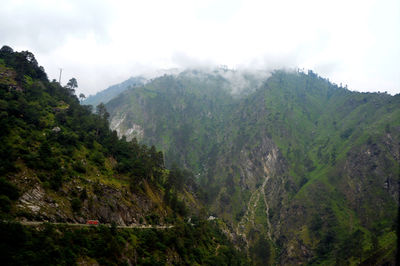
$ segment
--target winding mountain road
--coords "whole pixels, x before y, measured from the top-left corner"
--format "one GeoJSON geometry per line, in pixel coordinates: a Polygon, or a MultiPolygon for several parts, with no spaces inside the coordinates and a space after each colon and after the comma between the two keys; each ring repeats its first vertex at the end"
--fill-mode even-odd
{"type": "MultiPolygon", "coordinates": [[[[148,225],[134,224],[133,224],[125,226],[119,225],[115,226],[118,228],[127,229],[131,228],[140,229],[169,229],[175,227],[172,225],[148,225]]],[[[49,224],[58,225],[65,225],[73,227],[85,227],[98,226],[96,225],[89,224],[71,223],[51,223],[49,224]]],[[[38,221],[20,221],[21,224],[27,226],[37,226],[48,223],[50,222],[38,221]]],[[[111,224],[98,224],[101,225],[107,226],[111,227],[111,224]]]]}

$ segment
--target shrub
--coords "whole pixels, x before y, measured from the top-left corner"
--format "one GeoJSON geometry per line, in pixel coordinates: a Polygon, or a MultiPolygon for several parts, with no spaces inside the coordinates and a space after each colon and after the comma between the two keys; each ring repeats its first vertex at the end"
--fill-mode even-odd
{"type": "Polygon", "coordinates": [[[9,199],[14,200],[18,199],[20,194],[18,188],[14,185],[12,184],[4,178],[0,178],[0,195],[6,195],[9,199]]]}
{"type": "Polygon", "coordinates": [[[1,212],[8,213],[10,212],[11,208],[11,201],[8,197],[4,195],[0,195],[0,206],[1,212]]]}
{"type": "Polygon", "coordinates": [[[81,210],[82,204],[80,200],[81,199],[79,199],[75,197],[75,199],[74,197],[71,201],[71,207],[74,212],[79,212],[81,210]]]}

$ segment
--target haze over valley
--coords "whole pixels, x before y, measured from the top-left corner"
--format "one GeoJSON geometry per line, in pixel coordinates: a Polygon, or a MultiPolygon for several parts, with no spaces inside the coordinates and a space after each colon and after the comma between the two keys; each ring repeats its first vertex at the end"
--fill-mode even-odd
{"type": "Polygon", "coordinates": [[[400,34],[400,7],[398,1],[239,1],[74,1],[36,1],[6,1],[0,12],[0,206],[0,259],[6,265],[392,265],[398,265],[400,178],[400,34]]]}

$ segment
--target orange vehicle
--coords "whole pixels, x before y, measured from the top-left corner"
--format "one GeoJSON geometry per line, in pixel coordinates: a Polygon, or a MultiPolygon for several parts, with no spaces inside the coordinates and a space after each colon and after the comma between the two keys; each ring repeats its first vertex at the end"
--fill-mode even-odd
{"type": "Polygon", "coordinates": [[[87,220],[86,224],[93,225],[99,225],[99,221],[97,220],[87,220]]]}

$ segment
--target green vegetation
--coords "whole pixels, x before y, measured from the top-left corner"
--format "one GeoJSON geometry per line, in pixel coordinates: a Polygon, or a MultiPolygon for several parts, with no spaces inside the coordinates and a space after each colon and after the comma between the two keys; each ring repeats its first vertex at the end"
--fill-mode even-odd
{"type": "Polygon", "coordinates": [[[186,167],[195,173],[202,171],[210,158],[210,154],[215,148],[216,140],[219,136],[218,130],[220,126],[221,119],[227,108],[224,104],[228,104],[232,98],[229,91],[218,89],[226,86],[226,81],[222,79],[210,79],[205,87],[203,80],[182,76],[175,78],[171,76],[164,76],[154,80],[143,87],[130,89],[108,102],[107,107],[113,119],[120,119],[122,111],[126,116],[124,121],[120,124],[119,129],[125,131],[132,127],[133,123],[143,128],[145,137],[140,139],[143,143],[154,145],[165,153],[167,159],[167,165],[170,166],[175,162],[186,167]],[[157,119],[144,120],[154,116],[157,119]]]}
{"type": "Polygon", "coordinates": [[[118,229],[114,226],[108,227],[104,226],[85,228],[71,228],[61,225],[44,224],[37,228],[28,228],[16,223],[0,223],[0,247],[2,251],[0,257],[3,264],[8,265],[76,265],[96,262],[101,265],[164,265],[168,264],[181,265],[248,265],[247,259],[239,253],[214,224],[199,220],[194,226],[183,223],[177,223],[175,227],[167,230],[144,229],[118,229]]]}
{"type": "Polygon", "coordinates": [[[134,187],[143,180],[156,184],[164,182],[163,177],[164,164],[162,153],[134,141],[128,142],[118,139],[116,133],[109,130],[108,118],[109,114],[102,103],[96,109],[96,114],[92,114],[90,106],[81,106],[74,92],[78,82],[72,78],[66,88],[62,87],[55,81],[49,82],[42,68],[38,66],[32,54],[25,52],[18,53],[3,47],[0,54],[4,62],[2,75],[15,80],[15,86],[1,80],[0,84],[1,112],[1,148],[0,173],[4,175],[20,171],[25,165],[31,169],[39,176],[42,182],[48,182],[53,190],[57,190],[67,181],[74,177],[97,169],[104,174],[113,175],[127,174],[134,187]],[[111,160],[115,160],[116,164],[111,167],[106,164],[111,160]]]}
{"type": "Polygon", "coordinates": [[[75,92],[79,82],[72,77],[65,88],[55,81],[49,81],[44,71],[30,52],[15,52],[5,45],[0,51],[0,219],[0,246],[2,262],[8,265],[68,265],[98,263],[102,265],[138,264],[142,265],[191,264],[244,265],[248,262],[214,223],[205,221],[206,213],[200,211],[202,206],[197,199],[204,193],[195,182],[193,174],[176,166],[169,170],[165,168],[163,154],[154,147],[139,144],[135,138],[128,142],[124,139],[119,139],[116,132],[109,129],[109,114],[104,104],[98,104],[94,114],[92,106],[81,106],[75,92]],[[20,225],[18,220],[84,223],[90,219],[97,219],[102,223],[112,224],[111,228],[105,226],[86,228],[50,224],[34,227],[20,225]],[[116,223],[167,224],[175,226],[164,230],[140,229],[116,229],[116,223]],[[189,218],[193,218],[192,223],[185,223],[189,218]]]}
{"type": "MultiPolygon", "coordinates": [[[[312,72],[305,73],[298,71],[276,71],[264,82],[249,82],[244,94],[232,94],[229,86],[234,86],[222,74],[190,70],[175,76],[165,76],[157,78],[140,88],[131,88],[107,103],[111,122],[117,121],[115,128],[123,134],[135,125],[139,125],[143,131],[140,141],[164,150],[167,165],[177,162],[198,175],[199,184],[205,193],[201,196],[212,212],[230,223],[233,228],[248,235],[254,229],[267,236],[268,220],[271,224],[274,243],[270,245],[271,262],[286,264],[298,263],[325,264],[366,262],[377,256],[379,262],[394,262],[394,251],[387,246],[395,246],[395,240],[383,248],[380,243],[389,235],[395,233],[398,205],[400,121],[400,95],[393,96],[383,93],[357,93],[332,83],[312,72]],[[264,190],[260,190],[266,175],[270,176],[264,190]],[[268,207],[263,202],[263,193],[268,203],[269,215],[264,210],[268,207]]],[[[261,257],[255,256],[262,248],[256,246],[265,240],[257,238],[250,238],[250,255],[259,265],[264,263],[261,257]]]]}
{"type": "MultiPolygon", "coordinates": [[[[133,77],[122,83],[120,84],[114,85],[110,87],[103,91],[99,92],[92,96],[87,97],[86,99],[82,101],[82,104],[87,105],[97,106],[101,103],[106,103],[111,99],[117,96],[122,92],[132,87],[138,87],[143,85],[146,81],[147,80],[141,77],[133,77]]],[[[79,97],[83,99],[86,97],[79,97]]]]}
{"type": "Polygon", "coordinates": [[[96,107],[82,106],[74,93],[78,83],[73,77],[66,87],[49,80],[30,52],[14,52],[9,46],[0,49],[0,213],[2,221],[20,219],[83,223],[87,219],[98,218],[101,223],[114,223],[111,228],[104,227],[84,229],[47,225],[39,230],[8,222],[1,223],[2,259],[10,264],[44,264],[46,256],[52,260],[50,264],[100,263],[114,264],[132,263],[154,265],[171,261],[175,264],[246,264],[246,260],[225,237],[218,228],[236,237],[238,247],[245,246],[252,263],[258,265],[307,263],[311,265],[372,264],[394,263],[395,258],[399,181],[400,95],[351,92],[312,73],[276,71],[266,80],[258,80],[256,76],[243,75],[247,87],[235,94],[227,74],[190,70],[175,76],[166,75],[127,90],[107,103],[96,107]],[[115,223],[175,224],[173,228],[161,231],[115,228],[115,223]],[[218,218],[216,223],[205,221],[207,210],[218,218]],[[120,139],[109,127],[130,135],[120,139]]]}

